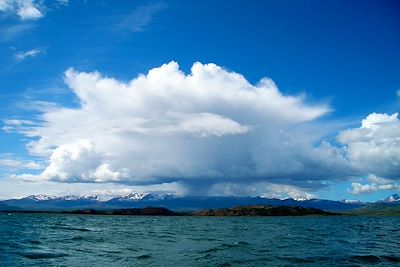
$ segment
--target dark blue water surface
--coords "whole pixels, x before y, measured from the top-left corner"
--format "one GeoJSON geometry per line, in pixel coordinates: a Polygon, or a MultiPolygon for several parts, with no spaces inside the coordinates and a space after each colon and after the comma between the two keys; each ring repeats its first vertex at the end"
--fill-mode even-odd
{"type": "Polygon", "coordinates": [[[400,266],[400,217],[351,217],[343,216],[321,217],[160,217],[134,216],[105,216],[37,214],[14,214],[10,216],[0,213],[0,266],[7,266],[365,266],[369,265],[380,266],[400,266]]]}

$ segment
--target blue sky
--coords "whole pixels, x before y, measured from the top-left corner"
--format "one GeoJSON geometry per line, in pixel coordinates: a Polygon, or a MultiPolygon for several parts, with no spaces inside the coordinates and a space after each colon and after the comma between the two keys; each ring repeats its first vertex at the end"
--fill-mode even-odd
{"type": "MultiPolygon", "coordinates": [[[[155,1],[18,1],[0,0],[0,117],[3,129],[0,133],[0,171],[2,186],[0,194],[6,197],[27,193],[93,193],[116,194],[130,190],[169,190],[192,194],[197,191],[207,194],[261,194],[277,196],[315,196],[334,199],[349,198],[376,200],[399,191],[400,167],[398,120],[390,116],[400,110],[400,22],[398,1],[155,1]],[[83,111],[82,102],[89,103],[82,91],[87,81],[78,74],[98,72],[101,80],[111,76],[121,84],[127,84],[138,76],[172,61],[176,62],[185,75],[190,75],[194,62],[213,63],[222,68],[224,74],[203,64],[199,69],[217,77],[217,92],[207,97],[221,101],[222,88],[231,86],[225,73],[233,73],[242,75],[250,85],[257,86],[263,77],[271,78],[277,86],[268,85],[266,90],[278,90],[280,95],[259,105],[268,105],[269,101],[284,104],[272,110],[251,112],[243,106],[257,104],[252,102],[240,103],[235,108],[231,107],[237,101],[224,98],[219,108],[195,99],[190,109],[180,110],[187,97],[182,98],[183,89],[169,95],[165,102],[150,101],[145,108],[132,115],[149,120],[155,111],[167,114],[153,120],[151,128],[167,125],[169,130],[171,121],[184,127],[185,133],[168,132],[167,137],[157,136],[157,148],[125,152],[146,155],[137,160],[111,156],[106,147],[99,143],[100,138],[70,127],[71,136],[52,140],[40,147],[32,142],[52,137],[67,126],[53,120],[55,109],[65,109],[56,114],[60,120],[75,120],[81,126],[88,121],[79,121],[79,117],[65,117],[66,108],[83,111]],[[57,147],[69,151],[67,146],[77,149],[93,149],[105,156],[95,156],[100,163],[95,169],[116,176],[114,180],[94,179],[67,171],[51,160],[57,147]],[[305,158],[269,144],[260,137],[273,138],[285,145],[289,135],[278,137],[281,132],[289,132],[296,149],[310,149],[310,156],[305,158]],[[300,161],[302,169],[289,172],[274,169],[264,162],[277,160],[264,151],[281,150],[280,162],[295,165],[300,161]],[[193,173],[181,166],[188,150],[197,156],[190,157],[193,173]],[[278,112],[277,122],[271,117],[257,117],[263,112],[278,112]],[[343,158],[332,163],[321,160],[337,153],[343,158]],[[63,179],[48,170],[49,165],[54,170],[64,170],[67,174],[63,179]],[[365,125],[376,125],[362,128],[360,122],[373,112],[379,116],[370,116],[365,125]],[[202,154],[218,153],[214,160],[204,160],[202,154]],[[249,156],[257,145],[266,150],[249,156]],[[296,97],[300,106],[289,103],[288,97],[296,97]],[[291,120],[285,118],[304,112],[304,116],[291,120]],[[227,150],[223,153],[214,151],[215,147],[227,150]],[[70,68],[74,68],[69,77],[64,73],[70,68]],[[382,158],[371,155],[377,151],[382,154],[382,158]],[[202,130],[193,137],[193,128],[202,130]],[[329,143],[329,149],[324,149],[323,142],[329,143]],[[176,154],[173,147],[168,147],[168,143],[176,145],[176,154]],[[154,172],[156,166],[165,172],[154,172]],[[151,166],[136,172],[143,165],[151,166]],[[164,109],[158,107],[176,103],[164,109]],[[315,170],[314,175],[305,170],[315,170]],[[167,163],[162,157],[171,158],[167,163]],[[240,169],[233,174],[229,170],[240,169]]],[[[80,114],[94,117],[89,121],[114,121],[109,127],[126,128],[125,114],[116,112],[111,119],[98,110],[103,102],[93,102],[97,112],[80,114]]],[[[119,144],[125,142],[146,146],[155,142],[148,136],[122,139],[118,136],[114,141],[119,144]]],[[[160,90],[168,90],[171,82],[160,73],[160,90]]],[[[108,115],[124,104],[114,103],[107,108],[108,115]]],[[[92,162],[81,169],[82,173],[87,171],[92,162]]],[[[178,71],[170,66],[171,77],[178,71]]],[[[190,86],[184,83],[176,86],[190,86]]]]}

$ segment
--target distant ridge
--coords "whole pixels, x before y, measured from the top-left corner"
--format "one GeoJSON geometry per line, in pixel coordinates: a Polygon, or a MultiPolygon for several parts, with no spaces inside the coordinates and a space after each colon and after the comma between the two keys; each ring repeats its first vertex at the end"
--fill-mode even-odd
{"type": "Polygon", "coordinates": [[[90,196],[86,195],[82,196],[71,195],[63,196],[32,195],[24,198],[18,199],[13,199],[5,200],[1,202],[6,205],[21,209],[30,210],[52,210],[73,209],[89,207],[93,206],[101,202],[99,196],[90,196]]]}
{"type": "Polygon", "coordinates": [[[354,211],[356,215],[357,214],[362,214],[383,215],[400,215],[400,198],[399,194],[394,194],[382,200],[374,203],[369,203],[369,204],[354,211]]]}
{"type": "Polygon", "coordinates": [[[161,195],[152,193],[132,193],[124,196],[120,196],[107,200],[103,201],[97,196],[78,196],[74,195],[60,196],[32,195],[24,198],[7,200],[0,202],[6,205],[26,210],[65,210],[88,209],[104,210],[115,209],[142,208],[151,206],[154,207],[163,207],[168,209],[177,211],[228,208],[240,206],[269,205],[270,206],[296,206],[306,208],[312,208],[335,212],[340,211],[350,211],[365,207],[371,204],[353,200],[346,200],[338,201],[319,199],[295,199],[291,198],[283,199],[256,197],[235,197],[224,196],[218,197],[210,196],[178,196],[170,194],[161,195]]]}
{"type": "Polygon", "coordinates": [[[350,210],[359,208],[365,205],[364,203],[348,203],[337,201],[314,199],[302,199],[298,200],[291,198],[281,200],[281,199],[257,197],[215,197],[193,196],[177,197],[179,196],[168,195],[160,196],[152,194],[145,196],[140,199],[131,199],[124,197],[117,197],[104,202],[101,205],[108,208],[122,208],[145,207],[151,205],[165,207],[174,210],[197,210],[206,209],[231,208],[236,206],[257,205],[288,206],[298,206],[308,208],[314,208],[333,211],[350,210]]]}
{"type": "Polygon", "coordinates": [[[228,209],[212,209],[199,211],[194,213],[194,215],[199,216],[296,216],[319,215],[336,215],[333,213],[327,212],[319,209],[298,207],[299,206],[276,206],[258,205],[253,206],[241,206],[228,209]]]}

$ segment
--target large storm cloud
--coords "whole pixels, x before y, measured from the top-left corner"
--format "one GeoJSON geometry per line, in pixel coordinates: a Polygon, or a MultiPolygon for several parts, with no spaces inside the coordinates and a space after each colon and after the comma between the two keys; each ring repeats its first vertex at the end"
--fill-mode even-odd
{"type": "Polygon", "coordinates": [[[307,125],[330,112],[330,107],[324,104],[307,104],[303,95],[295,96],[284,95],[270,79],[264,78],[254,85],[250,83],[240,74],[226,70],[214,64],[195,63],[189,74],[183,73],[176,62],[170,62],[139,76],[128,82],[123,82],[103,76],[98,72],[86,73],[68,69],[65,74],[65,82],[79,101],[79,106],[74,108],[54,107],[43,112],[38,120],[33,122],[6,125],[6,130],[21,132],[31,139],[27,147],[32,155],[48,158],[48,164],[39,175],[23,174],[20,178],[42,181],[46,180],[63,182],[124,183],[144,185],[178,182],[191,189],[204,187],[214,190],[228,185],[236,191],[249,185],[263,184],[272,186],[281,185],[287,192],[299,188],[312,191],[325,185],[327,181],[347,179],[356,175],[375,173],[380,176],[394,178],[399,172],[399,129],[397,115],[389,120],[379,119],[379,125],[370,114],[361,128],[344,131],[339,136],[340,146],[335,146],[307,132],[307,125]],[[383,168],[370,164],[374,159],[376,164],[383,164],[383,168]]]}

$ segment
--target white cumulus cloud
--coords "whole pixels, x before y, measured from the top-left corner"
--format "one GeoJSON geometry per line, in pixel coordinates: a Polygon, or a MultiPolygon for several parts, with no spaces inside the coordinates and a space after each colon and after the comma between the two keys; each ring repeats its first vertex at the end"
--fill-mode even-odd
{"type": "Polygon", "coordinates": [[[359,169],[367,174],[371,174],[388,179],[400,179],[400,123],[397,112],[391,115],[372,113],[363,120],[360,128],[350,129],[341,132],[338,137],[339,142],[347,146],[348,153],[348,157],[359,169]]]}
{"type": "Polygon", "coordinates": [[[124,177],[122,173],[112,171],[101,154],[97,152],[95,146],[91,141],[86,140],[82,140],[75,143],[62,145],[56,148],[53,152],[50,158],[50,165],[43,171],[42,176],[45,180],[68,181],[89,181],[100,182],[117,180],[124,177]]]}

